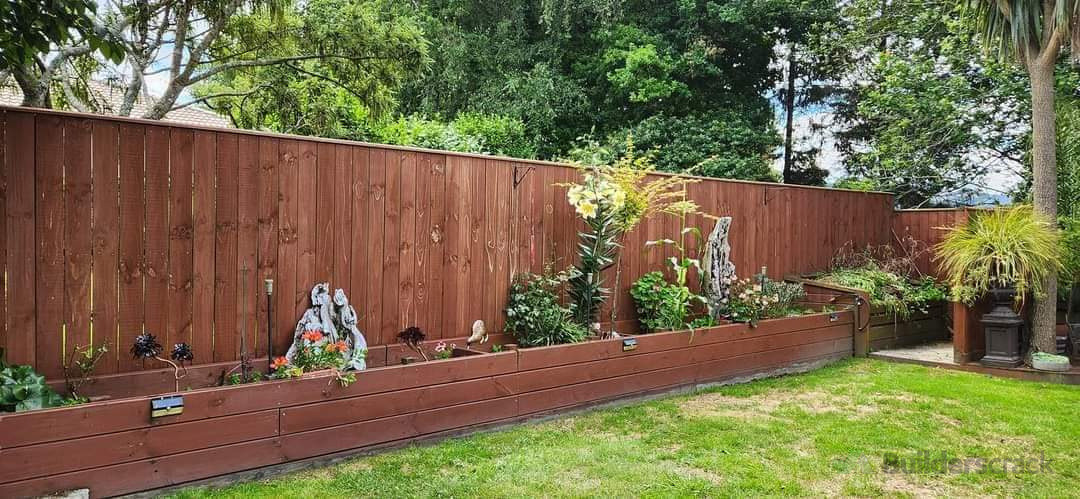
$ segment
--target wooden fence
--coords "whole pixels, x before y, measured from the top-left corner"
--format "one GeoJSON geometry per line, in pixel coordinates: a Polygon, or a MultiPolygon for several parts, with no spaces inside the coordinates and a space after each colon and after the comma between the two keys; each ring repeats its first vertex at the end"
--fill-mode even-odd
{"type": "Polygon", "coordinates": [[[909,236],[932,250],[924,252],[917,258],[916,263],[919,270],[925,274],[938,278],[942,277],[941,273],[933,259],[933,246],[941,242],[946,233],[946,228],[966,223],[971,212],[978,210],[977,208],[948,208],[944,209],[926,209],[896,210],[893,220],[894,244],[898,243],[909,236]]]}
{"type": "MultiPolygon", "coordinates": [[[[0,107],[0,258],[6,291],[0,305],[0,340],[11,362],[32,364],[52,380],[61,375],[63,357],[78,345],[107,344],[111,351],[96,373],[130,372],[162,366],[132,360],[126,349],[143,330],[157,334],[164,346],[185,340],[193,346],[197,364],[236,360],[242,348],[265,355],[267,302],[261,280],[274,278],[273,319],[276,352],[287,346],[312,284],[325,281],[345,289],[361,317],[361,327],[372,345],[389,344],[403,326],[418,325],[432,339],[464,336],[475,319],[483,319],[493,331],[500,329],[510,280],[517,271],[541,272],[548,261],[560,268],[572,264],[579,224],[559,184],[576,180],[577,170],[560,164],[233,130],[211,129],[121,118],[0,107]]],[[[773,278],[823,269],[841,245],[886,244],[890,239],[891,195],[733,181],[703,180],[688,187],[689,195],[709,214],[733,217],[732,252],[739,275],[751,275],[765,265],[773,278]]],[[[659,216],[644,223],[624,240],[618,313],[631,327],[634,311],[626,289],[639,275],[664,267],[662,251],[645,252],[644,241],[679,235],[680,221],[659,216]]],[[[686,221],[708,233],[712,222],[695,215],[686,221]]]]}

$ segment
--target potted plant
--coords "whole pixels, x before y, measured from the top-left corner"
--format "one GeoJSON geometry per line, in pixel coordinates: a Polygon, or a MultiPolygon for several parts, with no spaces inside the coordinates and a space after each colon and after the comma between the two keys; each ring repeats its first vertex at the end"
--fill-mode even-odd
{"type": "Polygon", "coordinates": [[[1042,295],[1044,279],[1049,271],[1061,269],[1059,238],[1058,232],[1054,224],[1037,216],[1030,206],[1020,205],[1015,207],[998,209],[974,215],[968,223],[952,228],[938,246],[936,259],[948,278],[953,298],[971,305],[982,295],[990,294],[995,307],[982,319],[986,341],[986,354],[981,361],[984,365],[996,367],[1015,367],[1023,364],[1019,332],[1024,322],[1013,310],[1022,304],[1027,294],[1042,295]]]}

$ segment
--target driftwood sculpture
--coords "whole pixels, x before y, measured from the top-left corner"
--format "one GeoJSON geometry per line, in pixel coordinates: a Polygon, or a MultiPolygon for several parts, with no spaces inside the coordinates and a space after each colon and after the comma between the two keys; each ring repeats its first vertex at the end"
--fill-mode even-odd
{"type": "Polygon", "coordinates": [[[311,307],[304,312],[295,329],[293,342],[286,354],[287,360],[292,363],[297,350],[302,344],[302,335],[308,331],[320,331],[333,343],[343,339],[348,348],[343,354],[346,359],[346,369],[362,370],[366,368],[367,343],[364,337],[357,327],[357,315],[355,310],[349,303],[344,291],[338,288],[331,299],[329,283],[321,283],[314,286],[311,292],[311,307]]]}
{"type": "Polygon", "coordinates": [[[731,249],[728,238],[732,217],[723,217],[718,219],[708,238],[703,259],[703,268],[705,273],[703,285],[703,293],[706,298],[711,316],[718,318],[727,305],[730,287],[736,281],[736,269],[730,258],[731,249]]]}

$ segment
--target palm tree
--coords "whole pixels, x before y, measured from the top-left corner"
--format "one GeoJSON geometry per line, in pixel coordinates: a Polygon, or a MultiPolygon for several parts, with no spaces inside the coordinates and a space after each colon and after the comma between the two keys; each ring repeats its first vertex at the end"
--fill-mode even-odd
{"type": "MultiPolygon", "coordinates": [[[[960,0],[965,3],[969,14],[974,15],[988,48],[996,48],[1000,58],[1016,57],[1028,72],[1031,86],[1032,120],[1033,198],[1035,211],[1054,221],[1057,217],[1057,187],[1055,125],[1055,67],[1064,49],[1071,48],[1074,61],[1080,61],[1080,0],[960,0]]],[[[1033,320],[1032,346],[1039,351],[1054,352],[1056,348],[1055,336],[1057,277],[1055,272],[1048,275],[1044,287],[1046,298],[1037,300],[1033,320]]]]}

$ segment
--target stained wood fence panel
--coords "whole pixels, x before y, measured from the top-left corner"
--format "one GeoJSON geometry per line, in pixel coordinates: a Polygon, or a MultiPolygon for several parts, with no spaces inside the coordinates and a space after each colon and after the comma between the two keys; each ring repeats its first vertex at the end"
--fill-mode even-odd
{"type": "Polygon", "coordinates": [[[933,209],[899,210],[893,213],[891,243],[900,248],[908,237],[918,241],[919,248],[926,251],[921,251],[915,262],[919,272],[939,278],[943,276],[934,258],[933,247],[941,242],[947,233],[948,228],[966,223],[972,213],[980,211],[976,208],[960,208],[958,209],[933,209]]]}
{"type": "MultiPolygon", "coordinates": [[[[53,379],[60,376],[65,352],[90,342],[111,349],[98,373],[129,372],[161,367],[160,363],[132,360],[128,351],[135,336],[149,330],[165,345],[188,340],[199,364],[235,361],[243,354],[265,355],[267,326],[273,326],[275,352],[284,351],[315,282],[328,282],[347,291],[371,346],[395,343],[399,329],[416,324],[432,339],[467,337],[472,321],[483,319],[492,333],[502,330],[509,284],[516,273],[563,269],[574,264],[578,235],[585,226],[566,201],[566,184],[579,180],[580,172],[566,165],[243,131],[210,129],[128,119],[0,107],[0,187],[0,258],[7,292],[0,301],[0,339],[10,361],[33,364],[53,379]],[[266,301],[262,279],[275,280],[274,301],[266,301]],[[267,307],[273,305],[272,324],[266,321],[267,307]]],[[[906,223],[907,211],[894,218],[889,195],[745,182],[705,179],[687,186],[687,195],[713,216],[732,216],[732,256],[739,276],[750,276],[766,266],[771,277],[822,270],[842,245],[888,244],[898,227],[921,232],[946,220],[906,223]]],[[[620,279],[616,299],[605,306],[603,321],[610,321],[612,302],[620,328],[637,328],[629,287],[638,277],[656,269],[672,275],[665,259],[678,254],[674,247],[646,249],[647,240],[678,237],[683,226],[698,227],[706,237],[713,221],[695,214],[684,221],[670,217],[648,218],[624,238],[619,265],[603,274],[608,286],[620,279]]],[[[686,247],[691,254],[700,251],[699,242],[687,236],[686,247]]]]}

